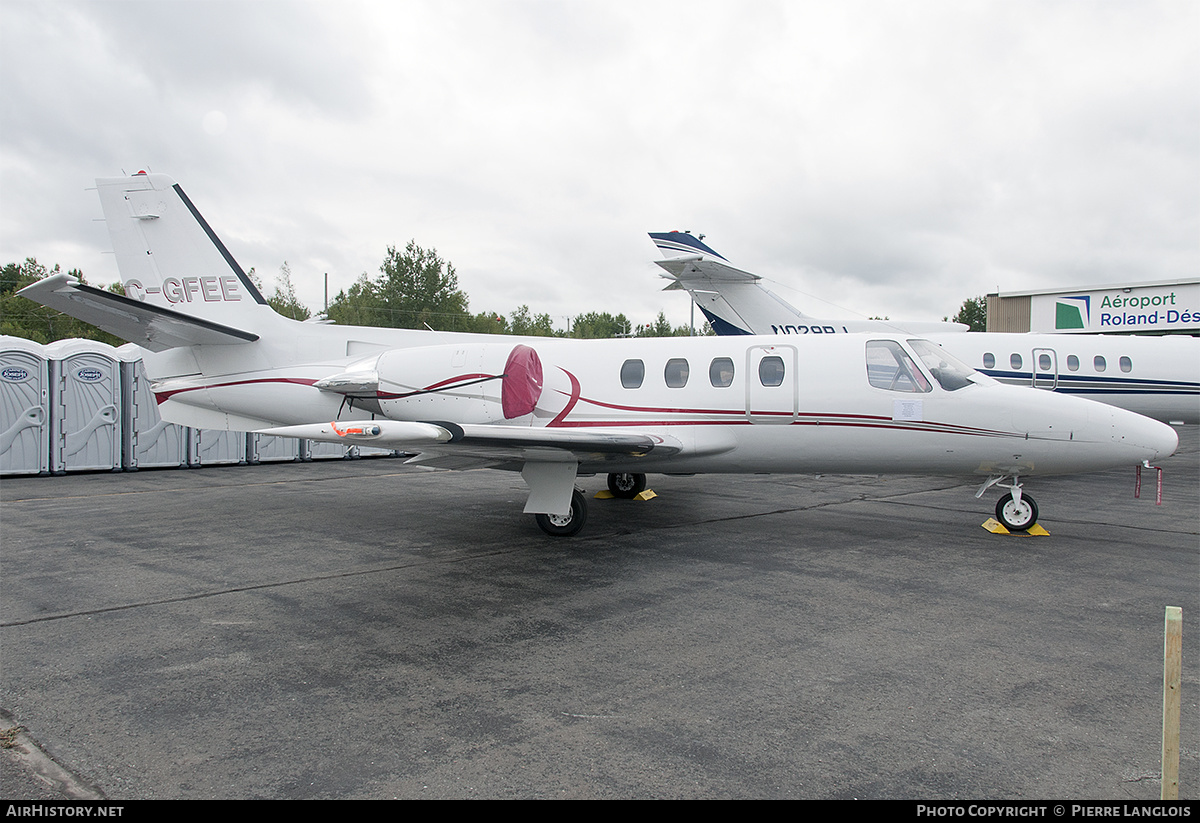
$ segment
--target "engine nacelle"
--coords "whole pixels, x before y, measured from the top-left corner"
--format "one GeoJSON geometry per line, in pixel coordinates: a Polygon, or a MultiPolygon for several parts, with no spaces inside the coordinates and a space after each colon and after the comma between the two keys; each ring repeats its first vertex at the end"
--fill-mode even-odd
{"type": "Polygon", "coordinates": [[[536,351],[529,345],[506,342],[494,344],[455,344],[390,350],[379,355],[374,368],[378,381],[373,398],[381,414],[391,419],[415,421],[451,420],[460,423],[507,423],[531,426],[536,418],[552,419],[565,405],[570,395],[569,379],[558,369],[545,369],[536,351]]]}

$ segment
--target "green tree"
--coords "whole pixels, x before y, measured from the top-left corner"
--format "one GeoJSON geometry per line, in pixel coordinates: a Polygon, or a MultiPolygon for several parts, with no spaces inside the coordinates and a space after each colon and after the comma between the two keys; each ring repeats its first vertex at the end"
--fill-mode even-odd
{"type": "Polygon", "coordinates": [[[425,250],[411,240],[402,252],[389,245],[379,277],[372,279],[364,273],[348,291],[340,292],[330,305],[327,316],[339,324],[380,326],[402,328],[429,328],[460,331],[470,328],[474,320],[468,312],[468,297],[459,287],[453,266],[439,257],[434,249],[425,250]]]}
{"type": "Polygon", "coordinates": [[[532,317],[528,305],[523,305],[513,311],[509,323],[509,333],[514,335],[533,336],[556,336],[549,314],[539,314],[532,317]]]}
{"type": "Polygon", "coordinates": [[[648,324],[644,326],[639,326],[636,333],[636,337],[668,337],[675,336],[675,330],[666,317],[664,312],[660,311],[654,323],[648,324]]]}
{"type": "Polygon", "coordinates": [[[585,339],[606,339],[630,334],[632,329],[631,324],[624,314],[614,316],[607,312],[599,313],[594,311],[575,317],[571,331],[571,337],[585,339]]]}
{"type": "Polygon", "coordinates": [[[987,319],[987,301],[985,296],[968,299],[964,301],[958,313],[952,318],[953,322],[967,324],[971,332],[981,332],[986,331],[987,319]]]}
{"type": "Polygon", "coordinates": [[[505,334],[509,333],[508,323],[505,317],[494,312],[482,312],[473,316],[468,330],[473,333],[494,334],[505,334]]]}
{"type": "Polygon", "coordinates": [[[306,320],[311,316],[311,312],[297,299],[291,279],[290,268],[285,260],[276,281],[275,291],[272,297],[268,298],[267,302],[277,313],[295,320],[306,320]]]}

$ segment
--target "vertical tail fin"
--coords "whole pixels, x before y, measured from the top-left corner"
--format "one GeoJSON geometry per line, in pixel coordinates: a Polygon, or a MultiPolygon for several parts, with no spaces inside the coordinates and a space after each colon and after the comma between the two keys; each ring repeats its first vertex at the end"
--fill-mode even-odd
{"type": "Polygon", "coordinates": [[[699,253],[707,256],[727,260],[723,256],[713,250],[702,242],[703,236],[698,238],[690,234],[690,232],[670,231],[672,232],[652,232],[648,234],[666,258],[699,253]]]}
{"type": "Polygon", "coordinates": [[[667,259],[655,262],[666,272],[662,276],[673,281],[665,290],[686,289],[718,335],[744,335],[770,333],[771,322],[777,315],[800,316],[798,312],[761,286],[761,277],[728,265],[728,260],[688,232],[650,233],[650,237],[667,259]]]}
{"type": "Polygon", "coordinates": [[[101,202],[127,297],[161,308],[170,310],[203,320],[251,330],[262,324],[267,313],[273,314],[265,299],[176,182],[165,175],[140,172],[130,177],[97,179],[101,202]]]}

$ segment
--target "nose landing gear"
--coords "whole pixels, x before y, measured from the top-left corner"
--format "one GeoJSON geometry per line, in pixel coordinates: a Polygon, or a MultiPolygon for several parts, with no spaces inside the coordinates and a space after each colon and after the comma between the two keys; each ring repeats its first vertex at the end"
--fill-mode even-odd
{"type": "Polygon", "coordinates": [[[989,478],[976,494],[977,499],[994,484],[1012,490],[1000,498],[995,509],[995,515],[998,522],[1011,532],[1024,532],[1036,525],[1039,512],[1037,505],[1032,497],[1022,493],[1022,487],[1017,476],[1012,476],[1012,483],[1004,483],[1008,475],[989,478]]]}
{"type": "Polygon", "coordinates": [[[1009,493],[1000,498],[995,509],[996,518],[1003,526],[1011,532],[1027,530],[1037,522],[1038,514],[1038,508],[1033,498],[1027,495],[1018,496],[1013,493],[1009,493]]]}

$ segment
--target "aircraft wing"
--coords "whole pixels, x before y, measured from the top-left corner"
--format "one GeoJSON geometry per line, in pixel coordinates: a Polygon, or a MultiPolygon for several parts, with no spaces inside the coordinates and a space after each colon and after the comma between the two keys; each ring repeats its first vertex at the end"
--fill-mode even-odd
{"type": "Polygon", "coordinates": [[[340,423],[336,422],[278,427],[259,430],[260,434],[294,437],[319,441],[421,452],[416,462],[446,468],[504,467],[518,469],[528,462],[558,462],[567,460],[590,463],[617,458],[672,455],[683,450],[683,444],[673,438],[620,429],[579,429],[383,420],[340,423]]]}
{"type": "Polygon", "coordinates": [[[81,283],[77,278],[61,273],[43,279],[20,290],[18,294],[46,306],[96,326],[123,339],[156,352],[179,346],[236,344],[256,341],[258,335],[155,306],[81,283]]]}

